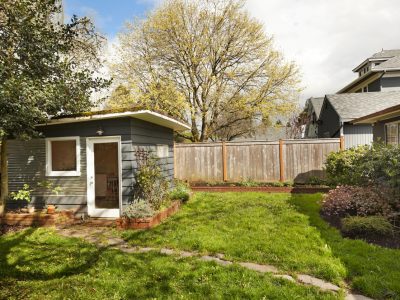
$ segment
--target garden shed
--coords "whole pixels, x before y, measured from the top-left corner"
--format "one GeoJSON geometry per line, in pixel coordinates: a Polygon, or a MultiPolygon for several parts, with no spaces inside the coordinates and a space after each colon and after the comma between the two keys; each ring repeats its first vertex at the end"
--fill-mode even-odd
{"type": "MultiPolygon", "coordinates": [[[[37,129],[40,133],[40,137],[26,141],[18,140],[10,140],[8,144],[9,178],[9,192],[21,190],[26,183],[32,190],[32,204],[36,207],[40,208],[47,204],[55,204],[58,210],[69,209],[74,209],[77,215],[88,215],[92,217],[108,217],[115,218],[120,217],[124,206],[128,204],[131,199],[134,186],[134,174],[137,167],[135,153],[138,150],[150,151],[159,158],[159,162],[166,177],[173,178],[174,162],[173,141],[174,131],[180,131],[190,129],[187,125],[170,117],[148,110],[116,112],[103,111],[78,115],[65,116],[60,118],[52,119],[46,124],[38,125],[37,129]],[[46,190],[39,188],[41,182],[50,182],[55,186],[60,186],[61,190],[57,192],[46,190]]],[[[6,204],[9,208],[16,205],[15,201],[10,201],[6,204]]]]}

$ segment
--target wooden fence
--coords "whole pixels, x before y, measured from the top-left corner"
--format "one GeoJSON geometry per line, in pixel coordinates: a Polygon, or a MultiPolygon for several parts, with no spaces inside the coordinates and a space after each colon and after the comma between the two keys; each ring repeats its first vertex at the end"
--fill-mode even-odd
{"type": "Polygon", "coordinates": [[[235,182],[249,180],[260,182],[285,181],[305,182],[312,175],[323,179],[325,175],[323,168],[326,156],[331,152],[344,148],[343,138],[317,139],[283,140],[272,142],[263,141],[243,142],[175,144],[174,149],[174,168],[175,178],[190,181],[218,182],[222,181],[235,182]]]}

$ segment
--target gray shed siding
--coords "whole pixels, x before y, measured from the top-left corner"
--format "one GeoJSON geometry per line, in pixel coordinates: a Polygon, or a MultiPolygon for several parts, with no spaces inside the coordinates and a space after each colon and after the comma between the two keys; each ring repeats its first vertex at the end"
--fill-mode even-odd
{"type": "MultiPolygon", "coordinates": [[[[27,141],[10,140],[9,145],[9,169],[10,191],[16,191],[22,188],[23,184],[27,183],[34,188],[41,180],[49,180],[62,187],[63,191],[58,195],[33,194],[33,201],[39,208],[44,202],[57,204],[58,208],[70,208],[79,209],[79,213],[87,213],[87,192],[86,151],[86,137],[96,137],[96,132],[100,126],[104,132],[103,136],[121,136],[122,180],[122,201],[124,206],[131,200],[134,182],[134,173],[137,167],[134,151],[140,148],[156,151],[156,145],[169,145],[169,157],[160,159],[160,163],[166,177],[173,179],[173,130],[137,119],[129,118],[120,118],[116,119],[101,120],[44,126],[40,129],[45,137],[56,137],[79,136],[81,151],[81,175],[72,177],[45,177],[46,156],[44,138],[27,141]]],[[[16,203],[7,203],[12,206],[16,203]]]]}
{"type": "Polygon", "coordinates": [[[328,101],[324,101],[323,108],[322,106],[321,114],[319,119],[321,123],[318,126],[318,137],[321,138],[330,138],[339,137],[340,135],[340,120],[339,116],[336,112],[333,107],[328,101]]]}
{"type": "Polygon", "coordinates": [[[343,129],[344,137],[344,144],[346,149],[353,147],[355,147],[361,145],[368,145],[372,143],[373,139],[373,130],[372,126],[368,124],[366,125],[359,125],[345,124],[343,129]]]}

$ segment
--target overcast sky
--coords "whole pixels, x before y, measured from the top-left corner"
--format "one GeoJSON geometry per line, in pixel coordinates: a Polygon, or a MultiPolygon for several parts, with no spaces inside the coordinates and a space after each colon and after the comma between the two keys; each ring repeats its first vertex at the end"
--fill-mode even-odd
{"type": "MultiPolygon", "coordinates": [[[[301,102],[311,96],[319,96],[337,91],[357,76],[351,70],[366,58],[382,49],[391,49],[400,48],[400,0],[276,0],[248,0],[246,6],[252,15],[264,24],[266,32],[274,36],[276,47],[283,52],[288,60],[293,60],[299,65],[302,75],[303,85],[305,89],[301,96],[301,102]]],[[[66,14],[91,15],[100,29],[108,36],[109,40],[115,40],[115,35],[122,27],[125,21],[136,16],[142,16],[162,0],[65,0],[66,14]]]]}

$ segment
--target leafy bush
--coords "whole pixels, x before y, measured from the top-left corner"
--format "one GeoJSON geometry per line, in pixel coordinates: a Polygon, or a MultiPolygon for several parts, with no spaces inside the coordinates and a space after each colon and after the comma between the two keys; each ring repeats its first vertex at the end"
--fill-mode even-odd
{"type": "Polygon", "coordinates": [[[376,143],[371,146],[361,146],[338,152],[328,155],[325,165],[327,173],[328,179],[336,185],[367,185],[371,184],[389,186],[395,188],[400,188],[400,147],[376,143]]]}
{"type": "Polygon", "coordinates": [[[342,230],[346,235],[351,236],[377,235],[390,235],[393,231],[393,227],[391,223],[384,217],[380,216],[368,216],[364,217],[356,216],[350,216],[352,217],[347,217],[342,220],[342,230]]]}
{"type": "Polygon", "coordinates": [[[180,181],[176,181],[175,184],[174,188],[170,191],[169,196],[170,199],[173,200],[179,200],[183,202],[187,202],[189,200],[190,196],[190,189],[188,185],[180,181]]]}
{"type": "Polygon", "coordinates": [[[129,204],[124,210],[123,215],[126,218],[132,219],[137,218],[145,218],[153,216],[155,212],[151,206],[148,202],[142,199],[135,199],[133,203],[129,204]]]}
{"type": "Polygon", "coordinates": [[[337,152],[331,152],[327,157],[325,164],[326,171],[327,173],[328,181],[335,185],[358,185],[365,182],[362,173],[363,169],[360,168],[361,162],[366,153],[370,148],[367,146],[361,146],[356,148],[352,148],[345,150],[337,152]]]}
{"type": "Polygon", "coordinates": [[[322,213],[329,216],[336,216],[340,217],[351,216],[364,216],[377,215],[388,216],[392,214],[392,210],[387,197],[376,188],[370,186],[366,187],[346,186],[340,186],[335,189],[331,190],[324,198],[322,205],[322,213]]]}
{"type": "Polygon", "coordinates": [[[166,198],[169,187],[169,184],[163,173],[161,168],[158,163],[158,159],[150,154],[150,152],[143,150],[137,150],[136,153],[136,161],[138,166],[138,170],[135,174],[135,198],[139,198],[149,203],[154,210],[159,210],[163,202],[166,198]]]}
{"type": "Polygon", "coordinates": [[[25,201],[29,203],[31,200],[31,192],[35,191],[32,189],[29,188],[31,187],[27,184],[24,184],[22,189],[16,192],[11,192],[10,194],[10,198],[15,201],[25,201]]]}

